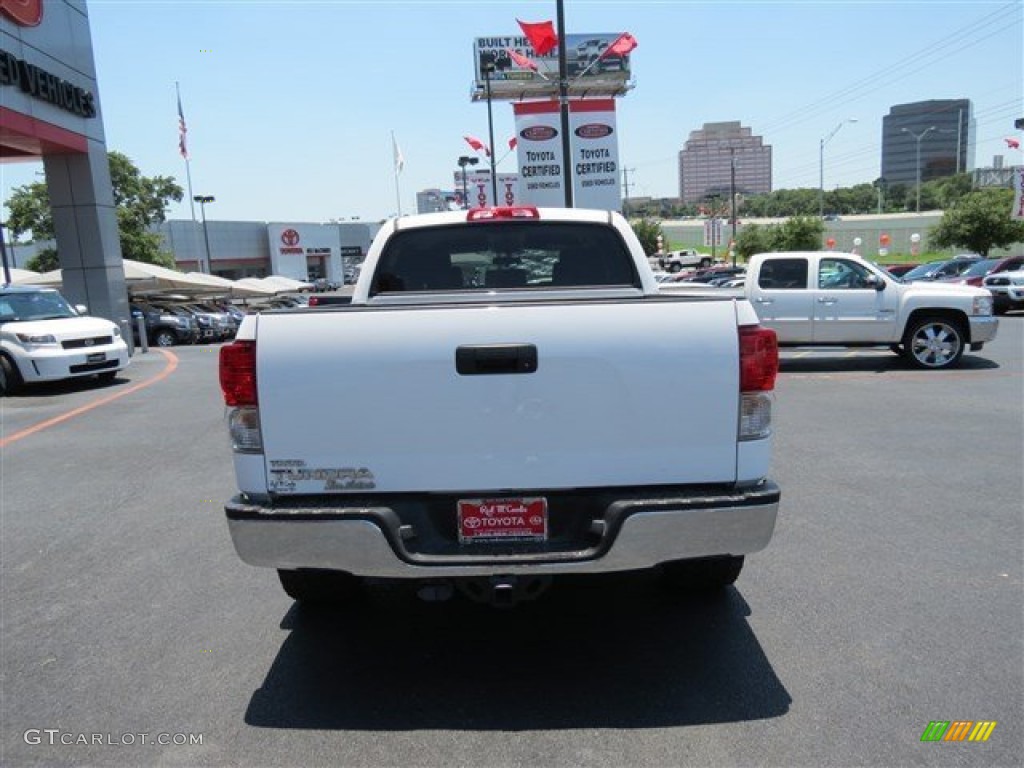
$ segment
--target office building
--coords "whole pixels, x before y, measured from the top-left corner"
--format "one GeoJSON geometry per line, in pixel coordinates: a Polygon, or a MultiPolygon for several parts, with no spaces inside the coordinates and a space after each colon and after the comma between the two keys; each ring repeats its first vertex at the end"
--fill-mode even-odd
{"type": "Polygon", "coordinates": [[[701,130],[692,131],[679,155],[680,197],[684,204],[697,203],[716,196],[728,201],[732,182],[733,163],[735,165],[735,186],[737,194],[748,195],[766,194],[772,191],[772,147],[764,144],[762,137],[752,135],[750,127],[742,127],[739,121],[706,123],[701,130]]]}
{"type": "Polygon", "coordinates": [[[919,171],[921,182],[971,171],[974,167],[975,124],[969,99],[950,99],[925,101],[893,106],[883,119],[881,176],[887,185],[916,185],[919,171]]]}

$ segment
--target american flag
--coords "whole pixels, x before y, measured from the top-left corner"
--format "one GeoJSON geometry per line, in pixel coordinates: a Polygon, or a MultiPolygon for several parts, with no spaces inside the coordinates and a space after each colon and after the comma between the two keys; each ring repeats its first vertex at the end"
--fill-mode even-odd
{"type": "Polygon", "coordinates": [[[179,119],[179,151],[182,157],[187,160],[189,157],[187,146],[187,128],[179,94],[177,99],[177,103],[179,119]]]}

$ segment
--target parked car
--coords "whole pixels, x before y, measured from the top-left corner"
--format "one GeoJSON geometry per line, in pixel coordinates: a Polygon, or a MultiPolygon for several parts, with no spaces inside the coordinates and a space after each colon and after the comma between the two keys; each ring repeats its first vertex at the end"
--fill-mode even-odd
{"type": "Polygon", "coordinates": [[[907,273],[921,265],[920,263],[914,263],[891,264],[879,265],[891,275],[896,278],[903,278],[907,273]]]}
{"type": "Polygon", "coordinates": [[[178,303],[169,303],[158,305],[165,311],[184,317],[194,319],[198,327],[200,341],[218,341],[224,332],[220,323],[212,315],[178,303]]]}
{"type": "Polygon", "coordinates": [[[986,276],[983,280],[983,287],[989,291],[993,298],[994,310],[996,314],[1003,314],[1008,310],[1024,309],[1024,269],[1014,271],[1006,271],[986,276]]]}
{"type": "Polygon", "coordinates": [[[944,281],[953,282],[979,287],[983,287],[983,281],[986,276],[1003,272],[1020,270],[1024,265],[1024,255],[1000,259],[980,259],[959,276],[940,278],[944,281]]]}
{"type": "Polygon", "coordinates": [[[928,281],[940,280],[946,278],[955,278],[978,263],[978,257],[961,256],[953,259],[931,261],[920,265],[906,273],[902,277],[903,282],[928,281]]]}
{"type": "Polygon", "coordinates": [[[325,292],[337,290],[340,286],[337,282],[329,280],[325,278],[319,278],[313,281],[314,288],[314,292],[325,292]]]}
{"type": "Polygon", "coordinates": [[[729,266],[723,265],[700,270],[692,276],[686,279],[685,282],[694,282],[708,284],[713,284],[724,279],[732,279],[746,273],[746,266],[729,266]]]}
{"type": "Polygon", "coordinates": [[[101,381],[112,379],[129,364],[128,348],[117,325],[107,319],[87,316],[85,306],[72,307],[57,290],[33,286],[4,285],[0,290],[0,395],[14,393],[25,384],[97,375],[101,381]]]}
{"type": "Polygon", "coordinates": [[[164,309],[141,303],[131,303],[130,307],[134,342],[138,346],[141,342],[138,330],[137,319],[141,317],[144,322],[148,344],[165,347],[181,344],[195,343],[199,338],[200,333],[198,323],[192,318],[170,312],[164,309]]]}
{"type": "Polygon", "coordinates": [[[685,268],[706,268],[712,266],[712,259],[710,255],[701,253],[694,249],[682,249],[666,252],[658,257],[658,262],[661,268],[669,272],[679,272],[685,268]]]}
{"type": "Polygon", "coordinates": [[[206,303],[191,303],[187,305],[199,311],[212,315],[216,320],[221,332],[220,340],[234,338],[240,324],[240,320],[235,317],[234,314],[214,304],[206,303]]]}

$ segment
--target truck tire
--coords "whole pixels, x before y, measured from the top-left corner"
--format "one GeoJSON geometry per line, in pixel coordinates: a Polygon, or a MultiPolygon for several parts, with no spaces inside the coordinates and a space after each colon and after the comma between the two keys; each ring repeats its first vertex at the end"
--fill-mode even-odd
{"type": "Polygon", "coordinates": [[[699,263],[699,267],[703,269],[711,266],[712,262],[710,258],[701,258],[699,263]]]}
{"type": "Polygon", "coordinates": [[[23,384],[23,380],[17,367],[10,358],[5,355],[0,355],[0,394],[5,396],[15,394],[20,390],[23,384]]]}
{"type": "Polygon", "coordinates": [[[304,605],[325,605],[349,602],[355,599],[361,593],[361,581],[354,575],[341,571],[319,570],[290,570],[278,569],[278,575],[284,591],[297,602],[304,605]]]}
{"type": "Polygon", "coordinates": [[[681,264],[677,263],[673,263],[669,265],[668,270],[671,273],[676,273],[680,272],[683,268],[681,264]]]}
{"type": "Polygon", "coordinates": [[[722,556],[716,557],[675,561],[661,564],[663,584],[671,590],[693,593],[711,593],[718,592],[735,583],[742,569],[744,562],[744,556],[722,556]]]}
{"type": "Polygon", "coordinates": [[[173,346],[176,342],[175,334],[171,331],[164,329],[157,331],[154,337],[154,343],[160,347],[168,347],[173,346]]]}
{"type": "Polygon", "coordinates": [[[953,366],[961,359],[965,346],[965,336],[962,325],[943,316],[928,316],[914,321],[908,328],[903,339],[903,346],[910,361],[919,368],[937,370],[953,366]]]}

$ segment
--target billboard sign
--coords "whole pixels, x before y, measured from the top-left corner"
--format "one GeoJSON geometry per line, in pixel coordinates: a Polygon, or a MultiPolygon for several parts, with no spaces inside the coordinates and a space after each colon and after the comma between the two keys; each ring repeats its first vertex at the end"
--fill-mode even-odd
{"type": "MultiPolygon", "coordinates": [[[[527,38],[521,35],[477,37],[473,48],[475,85],[472,97],[474,101],[486,99],[486,80],[483,67],[486,62],[493,61],[495,70],[489,74],[492,99],[552,98],[558,94],[558,47],[538,57],[527,38]],[[537,72],[517,64],[509,54],[510,50],[531,60],[537,65],[537,72]]],[[[632,87],[629,55],[602,54],[622,33],[602,33],[598,34],[566,34],[567,71],[570,96],[611,96],[622,95],[632,87]]]]}
{"type": "MultiPolygon", "coordinates": [[[[475,170],[466,172],[466,189],[469,200],[469,207],[510,206],[516,205],[518,198],[519,174],[499,174],[497,176],[498,199],[496,203],[491,200],[492,188],[489,170],[475,170]]],[[[454,172],[454,179],[455,189],[454,202],[459,208],[463,207],[462,193],[463,187],[463,179],[461,170],[454,172]]]]}
{"type": "MultiPolygon", "coordinates": [[[[592,208],[604,210],[621,210],[621,201],[614,99],[595,99],[570,101],[569,123],[574,206],[581,208],[592,208]]],[[[565,205],[562,175],[563,162],[560,111],[557,101],[514,103],[520,181],[519,198],[522,204],[560,208],[565,205]]]]}

